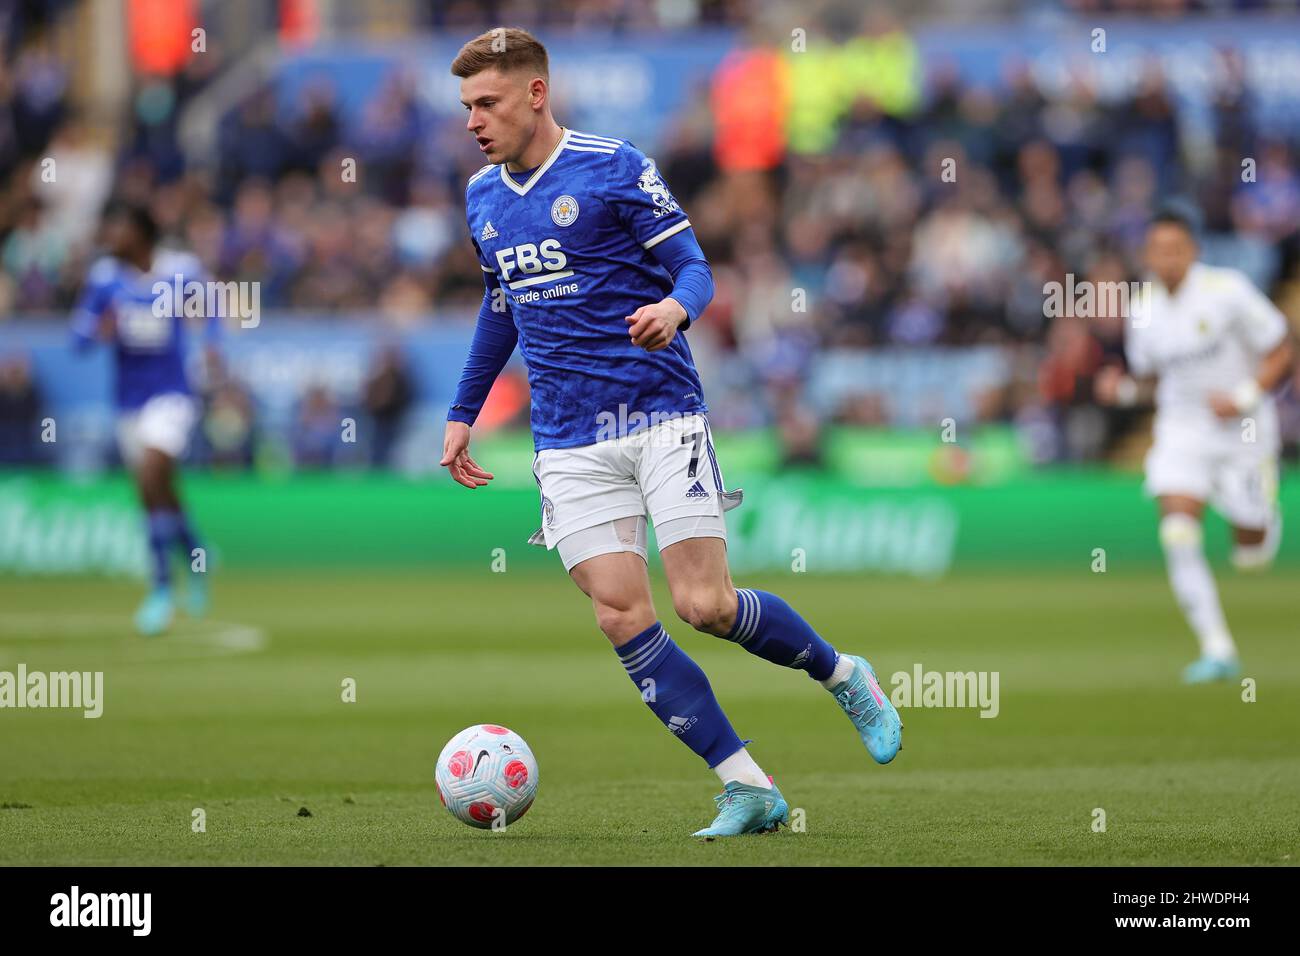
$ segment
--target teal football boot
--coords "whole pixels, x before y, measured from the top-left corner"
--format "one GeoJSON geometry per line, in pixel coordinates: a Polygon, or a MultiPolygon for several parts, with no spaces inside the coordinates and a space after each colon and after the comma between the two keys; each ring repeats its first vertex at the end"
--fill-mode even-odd
{"type": "Polygon", "coordinates": [[[717,816],[710,826],[696,832],[692,836],[710,838],[775,832],[782,823],[789,825],[789,811],[788,804],[774,784],[769,789],[743,784],[736,781],[730,781],[725,784],[723,792],[714,798],[719,811],[717,816]]]}
{"type": "Polygon", "coordinates": [[[886,764],[894,758],[901,748],[902,722],[897,710],[879,685],[872,667],[863,657],[851,655],[847,658],[854,663],[853,673],[844,681],[831,688],[831,693],[859,732],[863,744],[876,762],[886,764]]]}
{"type": "Polygon", "coordinates": [[[174,603],[170,589],[165,587],[157,587],[149,593],[135,614],[135,626],[143,636],[155,636],[164,632],[171,624],[174,614],[174,603]]]}
{"type": "Polygon", "coordinates": [[[1201,684],[1224,680],[1230,680],[1240,675],[1240,665],[1236,659],[1218,659],[1204,656],[1190,664],[1183,670],[1182,679],[1185,684],[1201,684]]]}

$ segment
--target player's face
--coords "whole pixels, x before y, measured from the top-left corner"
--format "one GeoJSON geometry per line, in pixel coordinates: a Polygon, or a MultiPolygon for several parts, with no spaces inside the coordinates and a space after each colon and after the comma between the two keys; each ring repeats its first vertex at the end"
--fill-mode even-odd
{"type": "Polygon", "coordinates": [[[118,215],[110,218],[104,223],[103,238],[104,244],[109,254],[117,258],[133,258],[140,244],[140,238],[137,231],[127,216],[118,215]]]}
{"type": "Polygon", "coordinates": [[[1150,228],[1147,234],[1145,256],[1147,268],[1169,289],[1180,283],[1195,259],[1197,251],[1196,243],[1185,229],[1173,223],[1158,223],[1150,228]]]}
{"type": "Polygon", "coordinates": [[[515,161],[526,149],[537,127],[539,114],[533,107],[533,78],[521,72],[507,74],[494,69],[481,72],[461,80],[461,100],[467,111],[467,129],[475,138],[484,157],[491,163],[497,164],[515,161]]]}

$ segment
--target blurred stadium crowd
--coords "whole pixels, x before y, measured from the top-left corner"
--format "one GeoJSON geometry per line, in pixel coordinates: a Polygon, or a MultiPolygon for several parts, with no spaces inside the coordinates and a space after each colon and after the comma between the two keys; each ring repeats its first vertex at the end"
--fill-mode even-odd
{"type": "MultiPolygon", "coordinates": [[[[1122,452],[1140,416],[1099,410],[1091,401],[1091,378],[1121,353],[1120,317],[1045,319],[1043,284],[1062,280],[1127,281],[1140,278],[1139,247],[1145,221],[1167,196],[1187,196],[1204,214],[1205,244],[1214,261],[1245,268],[1295,322],[1300,315],[1300,143],[1273,134],[1256,117],[1229,52],[1226,82],[1214,93],[1214,142],[1193,141],[1154,63],[1132,98],[1104,102],[1084,83],[1050,100],[1024,74],[1010,75],[1003,91],[961,87],[941,63],[922,63],[930,81],[921,97],[869,81],[853,84],[886,51],[901,64],[916,56],[904,26],[883,13],[835,21],[837,42],[793,56],[735,3],[629,4],[570,2],[541,5],[513,21],[523,26],[635,28],[716,23],[745,29],[746,41],[726,58],[653,155],[692,222],[713,268],[718,294],[693,335],[708,336],[716,382],[709,395],[718,427],[776,424],[792,457],[805,456],[824,424],[901,425],[921,418],[886,387],[839,394],[829,407],[809,392],[814,364],[830,350],[922,350],[941,369],[946,355],[994,349],[1007,370],[971,399],[970,419],[1013,424],[1027,437],[1034,461],[1089,460],[1122,452]],[[1242,156],[1257,158],[1256,182],[1242,182],[1242,156]],[[851,79],[832,88],[815,80],[833,73],[851,79]],[[807,309],[792,308],[792,290],[803,290],[807,309]]],[[[44,34],[15,13],[9,20],[0,67],[0,315],[42,315],[65,322],[95,252],[96,212],[111,195],[148,204],[169,242],[191,248],[216,278],[260,282],[262,308],[364,314],[399,328],[472,315],[482,295],[482,278],[464,233],[463,184],[481,160],[459,119],[432,115],[405,74],[393,73],[354,124],[344,123],[329,82],[313,83],[290,110],[278,109],[271,89],[256,90],[221,118],[210,163],[189,163],[180,144],[180,118],[193,98],[231,66],[217,42],[169,79],[140,78],[118,134],[109,142],[68,105],[68,66],[53,54],[44,34]],[[65,188],[39,189],[42,157],[54,158],[65,188]],[[338,175],[344,157],[357,159],[356,184],[338,175]]],[[[14,460],[24,424],[39,414],[40,393],[22,357],[0,351],[0,433],[14,460]]],[[[375,371],[371,411],[398,429],[412,389],[399,352],[386,351],[375,371]]],[[[411,26],[469,35],[498,22],[492,4],[431,4],[411,26]]],[[[249,432],[257,409],[245,390],[215,369],[207,384],[209,411],[249,432]]],[[[303,396],[302,421],[338,422],[328,396],[315,391],[303,396]]],[[[293,453],[301,465],[328,464],[328,441],[315,445],[305,425],[293,453]]],[[[1292,386],[1284,417],[1292,454],[1300,438],[1300,413],[1292,386]]],[[[1126,9],[1142,5],[1081,2],[1076,9],[1126,9]]],[[[236,441],[227,464],[247,463],[247,449],[236,441]]],[[[1168,14],[1202,4],[1150,4],[1168,14]]]]}

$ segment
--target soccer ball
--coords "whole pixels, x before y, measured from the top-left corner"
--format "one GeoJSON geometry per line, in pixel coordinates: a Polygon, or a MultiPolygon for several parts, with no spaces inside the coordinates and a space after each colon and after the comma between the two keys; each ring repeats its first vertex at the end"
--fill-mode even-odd
{"type": "Polygon", "coordinates": [[[538,785],[538,767],[530,748],[520,736],[502,726],[491,724],[470,726],[454,736],[444,747],[438,757],[435,774],[436,786],[441,802],[455,818],[470,826],[482,829],[498,829],[518,821],[532,805],[538,785]]]}

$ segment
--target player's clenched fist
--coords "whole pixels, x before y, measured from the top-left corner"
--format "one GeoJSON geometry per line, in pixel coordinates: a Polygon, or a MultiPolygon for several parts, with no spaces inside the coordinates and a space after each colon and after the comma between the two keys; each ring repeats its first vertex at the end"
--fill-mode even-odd
{"type": "Polygon", "coordinates": [[[444,437],[444,450],[440,465],[447,467],[451,475],[457,482],[470,488],[475,488],[487,484],[494,476],[480,467],[467,452],[470,439],[470,426],[464,422],[448,421],[444,437]]]}
{"type": "Polygon", "coordinates": [[[1094,392],[1096,400],[1100,403],[1106,405],[1113,405],[1118,404],[1118,396],[1119,386],[1124,376],[1121,370],[1113,365],[1107,365],[1099,369],[1094,380],[1094,392]]]}
{"type": "Polygon", "coordinates": [[[684,307],[670,296],[658,303],[640,307],[631,315],[624,317],[629,326],[629,333],[633,344],[648,351],[658,351],[668,346],[687,317],[684,307]]]}

